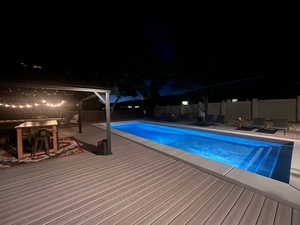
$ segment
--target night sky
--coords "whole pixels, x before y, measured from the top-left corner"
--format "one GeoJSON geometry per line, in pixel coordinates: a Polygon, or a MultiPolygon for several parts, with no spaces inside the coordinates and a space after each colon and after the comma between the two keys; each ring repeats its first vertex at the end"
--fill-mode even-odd
{"type": "MultiPolygon", "coordinates": [[[[269,91],[274,91],[273,86],[283,86],[287,83],[297,84],[299,78],[294,76],[299,70],[294,71],[297,60],[292,53],[289,29],[281,26],[275,21],[262,21],[258,18],[240,21],[236,18],[228,19],[216,19],[192,15],[136,15],[121,14],[106,16],[93,13],[87,17],[74,13],[63,18],[54,16],[50,17],[41,12],[29,19],[22,16],[22,23],[14,23],[6,25],[4,45],[2,56],[1,77],[7,79],[6,74],[10,74],[9,79],[32,79],[16,73],[21,70],[18,65],[21,61],[30,64],[40,64],[47,71],[58,75],[52,75],[51,79],[55,80],[94,83],[98,76],[114,76],[118,79],[118,74],[125,73],[141,73],[145,72],[162,76],[169,73],[175,73],[184,80],[189,80],[203,86],[216,84],[241,79],[258,77],[267,80],[270,84],[269,91]],[[88,72],[98,72],[97,76],[88,72]]],[[[293,90],[291,94],[293,95],[299,90],[293,90]]],[[[41,75],[40,79],[49,79],[41,75]]]]}

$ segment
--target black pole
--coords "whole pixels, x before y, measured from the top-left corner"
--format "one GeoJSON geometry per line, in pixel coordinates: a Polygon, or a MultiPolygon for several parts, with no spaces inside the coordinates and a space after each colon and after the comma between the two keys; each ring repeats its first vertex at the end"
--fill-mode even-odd
{"type": "Polygon", "coordinates": [[[78,106],[78,125],[79,133],[82,133],[82,102],[80,102],[78,106]]]}

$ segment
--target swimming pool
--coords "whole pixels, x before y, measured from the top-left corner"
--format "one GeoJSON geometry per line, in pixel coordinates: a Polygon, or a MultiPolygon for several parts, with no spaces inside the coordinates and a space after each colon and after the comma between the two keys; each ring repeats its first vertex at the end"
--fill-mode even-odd
{"type": "Polygon", "coordinates": [[[113,124],[112,128],[138,136],[158,143],[163,144],[209,159],[229,165],[287,183],[289,182],[293,142],[282,141],[278,140],[272,140],[239,135],[234,135],[207,131],[203,131],[155,124],[143,122],[126,122],[128,123],[113,124]]]}

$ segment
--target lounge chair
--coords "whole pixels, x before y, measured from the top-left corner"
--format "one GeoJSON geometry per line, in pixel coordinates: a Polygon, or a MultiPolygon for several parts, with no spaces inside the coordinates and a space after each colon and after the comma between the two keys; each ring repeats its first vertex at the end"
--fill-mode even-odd
{"type": "Polygon", "coordinates": [[[216,116],[214,115],[208,114],[206,117],[206,122],[211,122],[209,123],[216,122],[216,116]]]}
{"type": "Polygon", "coordinates": [[[266,126],[266,122],[264,118],[254,118],[252,122],[247,125],[246,124],[247,121],[241,120],[235,120],[234,123],[238,128],[237,128],[238,130],[251,131],[255,129],[264,129],[266,126]]]}
{"type": "Polygon", "coordinates": [[[289,129],[289,127],[288,120],[286,119],[276,119],[272,121],[273,123],[272,128],[275,129],[283,130],[284,131],[284,135],[286,135],[286,133],[289,129]]]}
{"type": "Polygon", "coordinates": [[[265,118],[254,118],[252,124],[249,126],[256,128],[265,128],[266,126],[266,122],[265,118]]]}
{"type": "Polygon", "coordinates": [[[216,120],[214,115],[207,114],[209,115],[207,115],[205,120],[201,121],[200,120],[193,124],[193,125],[206,127],[209,126],[215,125],[215,122],[216,120]]]}
{"type": "Polygon", "coordinates": [[[224,115],[218,115],[216,119],[217,124],[218,123],[223,123],[221,124],[225,123],[225,119],[224,115]]]}

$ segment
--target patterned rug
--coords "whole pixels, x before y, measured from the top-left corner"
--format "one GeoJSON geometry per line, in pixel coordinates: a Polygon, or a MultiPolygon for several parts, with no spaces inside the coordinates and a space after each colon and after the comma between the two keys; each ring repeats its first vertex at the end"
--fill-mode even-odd
{"type": "Polygon", "coordinates": [[[48,155],[45,154],[37,156],[32,157],[27,157],[26,159],[18,161],[16,157],[10,152],[14,152],[17,150],[11,146],[9,150],[4,150],[0,148],[0,168],[7,168],[20,165],[22,164],[29,163],[37,162],[48,159],[60,157],[65,157],[71,155],[78,154],[84,152],[85,150],[81,148],[82,144],[79,142],[73,137],[65,137],[67,138],[59,139],[59,150],[55,153],[51,153],[48,155]]]}

